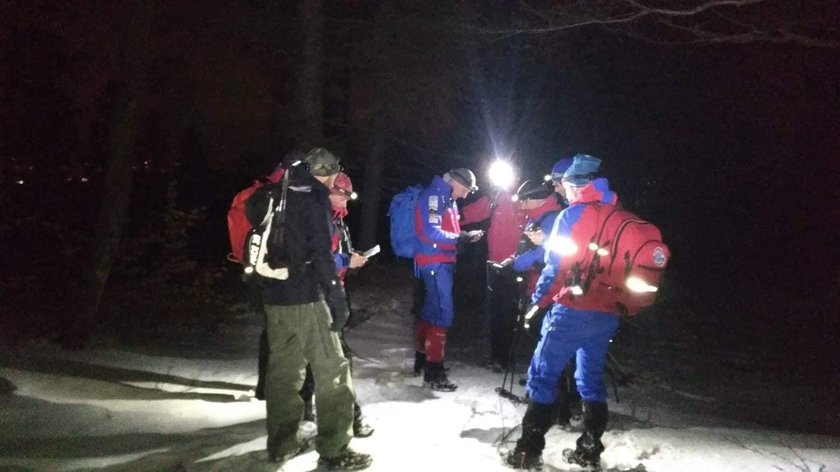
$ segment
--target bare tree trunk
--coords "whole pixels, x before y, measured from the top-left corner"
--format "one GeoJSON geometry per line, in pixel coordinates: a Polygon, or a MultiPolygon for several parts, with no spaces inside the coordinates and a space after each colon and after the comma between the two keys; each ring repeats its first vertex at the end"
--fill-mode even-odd
{"type": "Polygon", "coordinates": [[[135,5],[131,24],[125,38],[121,60],[121,70],[122,78],[119,84],[111,123],[109,152],[98,215],[89,252],[89,265],[83,273],[83,283],[78,306],[62,338],[65,347],[77,349],[86,347],[95,324],[103,291],[110,275],[111,269],[120,241],[130,201],[132,182],[132,160],[139,119],[139,77],[142,72],[144,54],[146,50],[154,12],[154,1],[138,1],[135,5]]]}
{"type": "Polygon", "coordinates": [[[382,180],[385,164],[385,139],[387,130],[383,99],[377,97],[376,102],[371,150],[365,169],[364,182],[364,197],[362,201],[359,236],[359,247],[365,250],[376,244],[382,187],[382,180]]]}
{"type": "Polygon", "coordinates": [[[302,52],[302,60],[298,67],[297,80],[297,93],[300,129],[296,141],[299,148],[305,151],[313,147],[323,145],[323,74],[322,70],[323,56],[323,0],[301,0],[300,9],[301,26],[303,39],[302,52]]]}

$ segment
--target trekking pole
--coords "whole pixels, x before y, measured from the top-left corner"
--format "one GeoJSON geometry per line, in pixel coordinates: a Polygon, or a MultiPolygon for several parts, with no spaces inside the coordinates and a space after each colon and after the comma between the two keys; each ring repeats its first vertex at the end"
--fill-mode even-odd
{"type": "Polygon", "coordinates": [[[626,371],[626,369],[620,364],[612,353],[608,351],[607,354],[607,366],[615,373],[621,378],[617,381],[623,385],[628,385],[631,383],[634,376],[626,371]]]}
{"type": "MultiPolygon", "coordinates": [[[[520,334],[523,328],[524,316],[524,299],[520,297],[518,304],[518,313],[512,339],[512,343],[509,352],[507,367],[506,367],[501,387],[496,388],[496,392],[504,398],[507,398],[516,403],[522,403],[526,402],[520,396],[513,394],[513,388],[515,373],[515,362],[516,348],[520,338],[520,334]],[[508,377],[510,375],[510,387],[506,388],[508,377]]],[[[517,276],[517,283],[520,287],[519,293],[521,293],[521,285],[523,281],[522,277],[517,276]]]]}
{"type": "Polygon", "coordinates": [[[616,401],[616,403],[620,403],[620,401],[618,393],[616,377],[615,372],[612,366],[610,366],[608,361],[606,368],[607,366],[607,371],[612,381],[612,384],[616,401]]]}
{"type": "Polygon", "coordinates": [[[632,377],[631,375],[624,372],[620,367],[620,365],[613,355],[608,350],[607,355],[606,369],[612,380],[612,382],[616,403],[620,403],[617,386],[619,382],[623,385],[629,385],[632,377]]]}

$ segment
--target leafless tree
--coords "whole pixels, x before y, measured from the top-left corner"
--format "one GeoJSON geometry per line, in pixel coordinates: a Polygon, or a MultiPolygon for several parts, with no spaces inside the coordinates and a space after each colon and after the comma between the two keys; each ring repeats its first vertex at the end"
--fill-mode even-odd
{"type": "Polygon", "coordinates": [[[87,344],[96,320],[103,292],[109,278],[114,260],[123,232],[130,202],[132,178],[132,165],[135,154],[135,141],[138,133],[141,96],[140,79],[144,65],[144,59],[148,51],[148,42],[154,14],[154,1],[136,2],[129,28],[124,36],[125,42],[121,51],[121,78],[112,115],[108,158],[93,239],[90,246],[88,265],[83,273],[84,281],[79,305],[70,318],[62,340],[65,347],[80,348],[87,344]]]}
{"type": "Polygon", "coordinates": [[[496,35],[547,34],[588,26],[596,26],[654,43],[674,45],[696,45],[730,43],[787,43],[816,48],[840,48],[840,8],[833,1],[757,0],[600,0],[586,1],[564,0],[558,1],[520,0],[520,7],[527,20],[527,27],[509,28],[480,28],[481,33],[496,35]]]}

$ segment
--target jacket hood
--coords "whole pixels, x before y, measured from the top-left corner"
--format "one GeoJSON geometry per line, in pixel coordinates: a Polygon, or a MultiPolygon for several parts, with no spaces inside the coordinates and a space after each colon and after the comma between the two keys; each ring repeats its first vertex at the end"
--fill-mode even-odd
{"type": "Polygon", "coordinates": [[[430,185],[430,188],[434,188],[436,192],[439,192],[448,196],[451,196],[452,186],[448,183],[440,176],[434,176],[430,185]]]}
{"type": "Polygon", "coordinates": [[[600,203],[612,205],[616,205],[618,202],[618,197],[616,193],[610,190],[608,181],[604,178],[598,178],[586,185],[575,200],[569,203],[572,205],[591,203],[600,203]]]}

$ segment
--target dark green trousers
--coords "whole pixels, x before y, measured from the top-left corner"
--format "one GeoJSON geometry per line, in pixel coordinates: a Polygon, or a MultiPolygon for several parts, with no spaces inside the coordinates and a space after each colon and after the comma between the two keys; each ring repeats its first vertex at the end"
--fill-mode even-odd
{"type": "Polygon", "coordinates": [[[290,306],[266,305],[266,324],[270,354],[266,371],[267,447],[270,453],[280,455],[296,450],[298,446],[298,427],[302,418],[304,405],[298,392],[303,384],[307,362],[311,367],[315,382],[318,436],[316,440],[316,449],[322,457],[335,457],[348,444],[353,436],[352,425],[355,396],[353,390],[348,361],[344,356],[338,334],[329,330],[331,319],[327,306],[322,300],[314,303],[290,306]]]}

